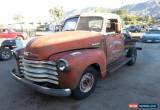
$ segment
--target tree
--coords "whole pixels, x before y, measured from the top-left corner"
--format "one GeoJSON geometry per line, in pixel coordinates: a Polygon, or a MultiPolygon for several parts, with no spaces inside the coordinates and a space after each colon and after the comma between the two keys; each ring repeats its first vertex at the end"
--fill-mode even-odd
{"type": "Polygon", "coordinates": [[[24,18],[22,15],[18,14],[16,14],[15,16],[14,14],[13,20],[17,22],[18,23],[22,22],[24,18]]]}
{"type": "Polygon", "coordinates": [[[64,18],[64,11],[62,7],[57,6],[55,7],[54,7],[50,9],[49,8],[49,12],[51,16],[55,22],[56,24],[60,24],[61,22],[64,18]]]}
{"type": "Polygon", "coordinates": [[[153,21],[152,17],[149,15],[146,17],[146,23],[150,25],[153,21]]]}
{"type": "Polygon", "coordinates": [[[125,9],[116,9],[111,12],[114,13],[115,13],[121,16],[122,17],[126,17],[124,16],[128,15],[128,11],[125,9]]]}
{"type": "Polygon", "coordinates": [[[110,10],[102,7],[96,7],[94,11],[95,12],[101,13],[105,13],[110,12],[110,10]]]}
{"type": "Polygon", "coordinates": [[[144,24],[145,19],[143,17],[132,14],[130,14],[126,15],[123,19],[125,24],[128,25],[139,25],[144,24]]]}

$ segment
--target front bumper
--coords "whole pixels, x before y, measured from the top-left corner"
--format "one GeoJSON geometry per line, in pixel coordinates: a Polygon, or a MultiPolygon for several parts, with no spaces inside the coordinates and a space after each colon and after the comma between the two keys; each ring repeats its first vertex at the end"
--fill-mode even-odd
{"type": "Polygon", "coordinates": [[[24,84],[37,91],[44,94],[55,96],[70,96],[71,92],[71,90],[69,89],[57,89],[45,87],[41,86],[27,80],[22,77],[18,77],[20,76],[16,75],[17,73],[16,74],[14,68],[11,73],[12,73],[13,77],[18,81],[24,84]]]}

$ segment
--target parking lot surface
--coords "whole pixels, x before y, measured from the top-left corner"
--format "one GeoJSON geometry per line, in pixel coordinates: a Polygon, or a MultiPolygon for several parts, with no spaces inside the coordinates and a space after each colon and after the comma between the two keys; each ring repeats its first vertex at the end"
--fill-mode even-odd
{"type": "Polygon", "coordinates": [[[75,100],[69,97],[58,97],[50,96],[38,93],[34,91],[29,88],[22,85],[14,80],[10,73],[13,65],[13,60],[6,61],[0,62],[0,110],[131,110],[128,108],[128,104],[133,103],[144,103],[142,104],[148,103],[160,104],[160,48],[160,44],[141,44],[143,50],[138,52],[138,57],[137,62],[134,66],[128,67],[130,66],[125,66],[113,73],[109,75],[103,80],[99,81],[95,91],[92,95],[85,99],[80,101],[75,100]]]}

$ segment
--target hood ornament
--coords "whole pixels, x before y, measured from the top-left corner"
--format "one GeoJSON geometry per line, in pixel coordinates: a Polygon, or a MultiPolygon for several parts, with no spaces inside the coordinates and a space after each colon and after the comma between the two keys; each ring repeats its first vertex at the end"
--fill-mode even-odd
{"type": "Polygon", "coordinates": [[[24,52],[24,56],[34,58],[38,58],[38,55],[36,54],[31,53],[33,52],[24,52]]]}
{"type": "Polygon", "coordinates": [[[27,56],[34,56],[36,55],[31,52],[24,52],[24,55],[27,56]]]}

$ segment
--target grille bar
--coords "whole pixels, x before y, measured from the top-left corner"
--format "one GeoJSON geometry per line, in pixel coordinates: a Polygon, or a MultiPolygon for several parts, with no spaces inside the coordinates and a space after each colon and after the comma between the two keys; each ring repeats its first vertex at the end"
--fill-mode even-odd
{"type": "Polygon", "coordinates": [[[45,61],[35,61],[23,59],[22,58],[23,62],[34,64],[47,64],[56,66],[56,63],[55,62],[45,61]]]}
{"type": "Polygon", "coordinates": [[[55,84],[57,84],[58,86],[59,82],[54,80],[48,79],[47,78],[45,79],[46,78],[42,79],[35,78],[25,75],[25,78],[32,81],[37,82],[47,82],[55,84]]]}
{"type": "Polygon", "coordinates": [[[59,80],[58,79],[56,76],[45,74],[34,74],[24,71],[23,72],[25,75],[37,78],[47,78],[55,80],[59,80]]]}
{"type": "Polygon", "coordinates": [[[55,62],[45,61],[36,61],[24,59],[23,57],[20,57],[20,61],[18,62],[20,62],[19,67],[20,65],[20,70],[24,75],[24,77],[28,80],[30,80],[36,82],[47,82],[58,85],[59,84],[58,80],[59,81],[56,65],[56,63],[55,62]]]}
{"type": "Polygon", "coordinates": [[[55,70],[56,72],[57,68],[49,65],[40,65],[30,64],[24,63],[20,63],[20,65],[24,66],[22,65],[31,67],[36,68],[41,68],[54,70],[55,70]]]}
{"type": "Polygon", "coordinates": [[[57,75],[59,74],[55,71],[49,70],[50,69],[37,68],[33,68],[25,66],[21,67],[23,66],[20,66],[20,69],[25,71],[30,72],[34,74],[41,74],[45,73],[48,74],[57,75]]]}

